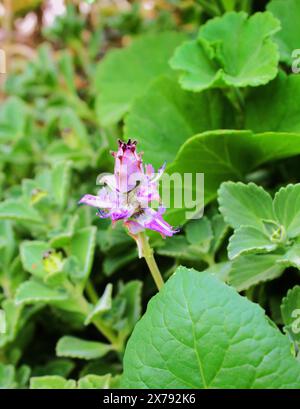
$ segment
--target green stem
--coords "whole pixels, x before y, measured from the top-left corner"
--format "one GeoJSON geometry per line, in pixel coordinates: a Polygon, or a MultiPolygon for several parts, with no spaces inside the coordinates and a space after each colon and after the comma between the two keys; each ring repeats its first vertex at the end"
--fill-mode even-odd
{"type": "MultiPolygon", "coordinates": [[[[119,344],[118,339],[114,332],[104,324],[100,317],[94,317],[92,320],[93,325],[106,337],[113,346],[117,349],[119,348],[119,344]]],[[[88,302],[82,294],[70,283],[65,283],[65,287],[66,289],[69,293],[77,302],[80,307],[83,314],[87,316],[90,311],[90,307],[88,302]]]]}
{"type": "Polygon", "coordinates": [[[88,296],[90,300],[93,304],[95,304],[97,303],[99,298],[95,289],[90,279],[89,279],[86,284],[86,285],[85,289],[88,296]]]}
{"type": "Polygon", "coordinates": [[[164,282],[160,272],[153,255],[153,250],[149,244],[148,238],[144,232],[142,232],[138,234],[138,238],[140,243],[142,252],[142,256],[145,258],[146,262],[154,280],[158,290],[160,290],[164,284],[164,282]]]}
{"type": "Polygon", "coordinates": [[[217,8],[215,4],[212,4],[210,3],[206,0],[198,0],[198,2],[203,8],[207,13],[214,17],[220,15],[219,9],[217,8]]]}

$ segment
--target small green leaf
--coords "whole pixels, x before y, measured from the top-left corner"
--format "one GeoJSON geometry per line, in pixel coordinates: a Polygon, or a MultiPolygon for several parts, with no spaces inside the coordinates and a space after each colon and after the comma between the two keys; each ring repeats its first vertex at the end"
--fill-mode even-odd
{"type": "Polygon", "coordinates": [[[15,377],[15,369],[13,365],[6,365],[2,363],[0,363],[0,389],[15,389],[17,385],[16,386],[15,377]]]}
{"type": "Polygon", "coordinates": [[[56,203],[58,203],[62,207],[64,207],[67,201],[69,193],[70,182],[71,166],[71,162],[63,162],[56,164],[52,172],[52,194],[56,203]]]}
{"type": "Polygon", "coordinates": [[[15,298],[15,302],[18,304],[28,304],[40,302],[46,303],[50,303],[55,301],[66,300],[68,299],[68,294],[63,290],[59,290],[53,289],[41,283],[34,281],[27,281],[22,283],[17,290],[15,298]]]}
{"type": "Polygon", "coordinates": [[[278,263],[279,256],[275,254],[263,254],[259,255],[242,255],[233,261],[231,270],[227,281],[239,291],[245,290],[254,285],[277,278],[281,275],[285,268],[284,266],[278,263]]]}
{"type": "Polygon", "coordinates": [[[192,388],[199,389],[210,388],[233,389],[282,388],[300,388],[300,364],[291,353],[289,341],[269,320],[260,306],[237,294],[236,290],[226,285],[211,274],[204,271],[200,273],[180,266],[159,293],[150,300],[145,314],[137,324],[127,344],[124,359],[124,371],[121,388],[192,388]]]}
{"type": "Polygon", "coordinates": [[[11,97],[1,104],[0,117],[0,138],[1,142],[15,140],[19,138],[24,136],[26,121],[27,112],[26,111],[26,106],[22,100],[16,97],[11,97]]]}
{"type": "Polygon", "coordinates": [[[33,374],[33,376],[58,375],[64,377],[68,377],[72,370],[74,369],[75,365],[73,361],[69,359],[59,358],[57,359],[53,359],[45,364],[38,366],[34,367],[33,374]]]}
{"type": "Polygon", "coordinates": [[[183,88],[192,91],[201,91],[213,87],[232,86],[236,87],[257,86],[267,83],[276,76],[279,56],[276,45],[270,37],[280,29],[280,22],[269,12],[257,13],[249,17],[245,12],[229,12],[220,17],[212,19],[200,27],[198,40],[190,41],[178,47],[170,62],[173,69],[181,70],[180,82],[183,88]]]}
{"type": "Polygon", "coordinates": [[[300,234],[300,184],[291,185],[291,184],[287,186],[282,188],[275,194],[274,203],[274,208],[277,218],[281,224],[285,227],[288,237],[293,238],[300,234]]]}
{"type": "Polygon", "coordinates": [[[230,238],[228,248],[228,253],[229,259],[233,259],[242,254],[247,253],[254,252],[256,253],[273,251],[277,246],[277,244],[273,243],[267,235],[263,232],[254,227],[250,226],[242,226],[236,229],[234,233],[230,238]]]}
{"type": "Polygon", "coordinates": [[[300,342],[300,286],[296,286],[289,290],[285,298],[283,298],[281,306],[281,312],[283,321],[286,329],[290,334],[292,338],[300,342]]]}
{"type": "Polygon", "coordinates": [[[112,284],[107,284],[107,285],[103,294],[97,303],[91,311],[86,318],[85,323],[85,325],[87,325],[92,321],[95,316],[99,315],[104,312],[110,310],[112,306],[112,292],[113,288],[112,284]]]}
{"type": "Polygon", "coordinates": [[[88,277],[90,273],[92,266],[93,261],[96,242],[96,227],[92,226],[78,230],[72,238],[70,243],[71,255],[73,255],[79,260],[81,270],[79,276],[74,277],[74,279],[78,280],[84,285],[85,281],[88,277]]]}
{"type": "Polygon", "coordinates": [[[254,183],[244,184],[240,182],[236,183],[230,182],[226,182],[221,185],[218,193],[219,209],[227,223],[234,228],[237,228],[241,226],[251,226],[259,229],[263,229],[263,219],[270,220],[274,220],[274,216],[272,198],[263,188],[256,185],[254,183]]]}
{"type": "Polygon", "coordinates": [[[85,359],[87,360],[100,358],[102,357],[112,350],[112,345],[106,344],[99,342],[83,340],[72,336],[63,336],[58,342],[56,346],[56,352],[57,356],[62,357],[67,357],[85,359]]]}
{"type": "Polygon", "coordinates": [[[110,386],[111,374],[107,374],[102,376],[98,375],[91,374],[83,377],[79,379],[78,384],[78,388],[81,389],[109,389],[110,386]]]}
{"type": "Polygon", "coordinates": [[[43,221],[40,215],[37,210],[32,207],[28,204],[27,204],[15,199],[9,199],[0,203],[0,219],[5,219],[18,221],[23,222],[38,223],[42,223],[43,221]]]}
{"type": "Polygon", "coordinates": [[[44,277],[46,273],[44,268],[43,259],[44,254],[50,249],[48,243],[40,241],[22,241],[20,248],[21,261],[25,270],[38,277],[44,277]]]}
{"type": "Polygon", "coordinates": [[[74,380],[68,380],[60,376],[54,375],[48,375],[50,376],[32,377],[30,380],[30,389],[75,389],[76,387],[76,381],[74,380]]]}

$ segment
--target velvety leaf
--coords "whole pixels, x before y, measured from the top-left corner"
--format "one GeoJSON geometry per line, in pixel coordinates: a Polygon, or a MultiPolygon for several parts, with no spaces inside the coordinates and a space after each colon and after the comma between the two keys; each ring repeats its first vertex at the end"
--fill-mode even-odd
{"type": "Polygon", "coordinates": [[[259,229],[263,229],[263,219],[268,220],[275,220],[273,209],[272,198],[263,188],[258,186],[253,183],[245,184],[242,183],[224,182],[221,186],[218,193],[219,209],[223,216],[226,222],[234,228],[238,228],[241,226],[251,226],[259,229]]]}
{"type": "Polygon", "coordinates": [[[15,380],[15,369],[13,365],[6,365],[2,363],[0,363],[0,389],[13,389],[17,387],[15,380]]]}
{"type": "Polygon", "coordinates": [[[73,361],[69,359],[60,358],[56,359],[53,359],[45,364],[34,367],[33,376],[57,375],[60,376],[64,377],[68,377],[72,370],[74,369],[75,365],[73,361]]]}
{"type": "Polygon", "coordinates": [[[293,238],[300,234],[300,184],[291,185],[291,184],[287,186],[282,188],[275,194],[274,203],[274,207],[275,213],[280,223],[285,227],[288,237],[293,238]]]}
{"type": "Polygon", "coordinates": [[[275,254],[268,254],[254,255],[243,255],[234,260],[227,281],[239,291],[245,290],[254,285],[277,278],[281,275],[285,268],[282,264],[277,263],[279,256],[275,254]]]}
{"type": "Polygon", "coordinates": [[[300,270],[300,244],[296,243],[289,247],[288,249],[285,253],[278,258],[278,263],[282,264],[286,267],[294,267],[300,270]]]}
{"type": "Polygon", "coordinates": [[[58,290],[48,287],[43,284],[33,281],[27,281],[22,283],[17,290],[15,300],[16,304],[28,304],[40,302],[46,303],[50,303],[54,301],[67,300],[68,296],[66,292],[62,290],[58,290]]]}
{"type": "Polygon", "coordinates": [[[112,306],[112,292],[113,288],[112,284],[108,283],[106,287],[104,292],[97,303],[87,316],[85,321],[85,325],[89,324],[95,316],[99,315],[104,312],[110,310],[112,306]]]}
{"type": "Polygon", "coordinates": [[[88,277],[90,273],[93,261],[94,254],[96,242],[96,227],[91,226],[78,230],[74,235],[71,240],[70,246],[71,254],[75,256],[78,260],[80,264],[81,270],[79,275],[76,279],[80,280],[83,284],[88,277]]]}
{"type": "Polygon", "coordinates": [[[71,162],[67,162],[63,162],[56,164],[52,172],[52,193],[54,197],[55,202],[59,204],[62,208],[66,203],[68,198],[70,182],[71,162]]]}
{"type": "Polygon", "coordinates": [[[102,125],[108,125],[116,122],[121,119],[128,110],[135,97],[140,96],[155,77],[165,73],[172,73],[168,65],[168,61],[177,45],[183,41],[185,35],[174,32],[166,32],[158,34],[146,34],[137,39],[129,46],[123,49],[115,50],[110,51],[106,57],[99,63],[95,77],[95,88],[98,93],[96,111],[102,125]]]}
{"type": "Polygon", "coordinates": [[[125,120],[125,139],[137,134],[140,148],[145,152],[144,157],[147,162],[151,163],[156,167],[160,167],[165,161],[169,163],[174,159],[178,150],[184,141],[193,135],[197,133],[211,129],[229,128],[234,127],[233,114],[232,110],[229,104],[219,91],[210,91],[199,94],[184,91],[174,79],[163,77],[155,81],[147,90],[143,95],[135,100],[130,111],[125,120]]]}
{"type": "Polygon", "coordinates": [[[76,387],[76,381],[72,379],[68,380],[60,376],[54,375],[47,375],[49,376],[33,377],[30,380],[30,389],[75,389],[76,387]]]}
{"type": "Polygon", "coordinates": [[[107,354],[108,352],[112,350],[112,345],[106,344],[99,342],[83,340],[72,336],[63,336],[58,342],[56,346],[56,352],[57,356],[62,357],[67,357],[85,359],[87,360],[92,359],[100,358],[107,354]]]}
{"type": "Polygon", "coordinates": [[[5,102],[1,104],[0,117],[0,141],[10,141],[24,136],[24,129],[26,124],[26,120],[27,112],[26,106],[22,100],[17,97],[9,97],[5,102]]]}
{"type": "Polygon", "coordinates": [[[289,290],[286,296],[282,301],[281,308],[281,312],[285,328],[291,335],[294,340],[300,341],[300,286],[296,286],[289,290]]]}
{"type": "Polygon", "coordinates": [[[7,299],[3,301],[2,306],[3,313],[2,314],[2,319],[4,320],[3,325],[5,328],[5,332],[0,332],[0,347],[3,348],[7,344],[14,340],[16,335],[21,316],[22,306],[15,304],[14,300],[7,299]]]}
{"type": "Polygon", "coordinates": [[[125,351],[124,364],[123,387],[136,388],[297,388],[300,384],[300,363],[292,356],[288,339],[273,325],[259,306],[238,295],[234,289],[224,284],[211,274],[206,272],[199,272],[180,267],[168,281],[163,288],[149,303],[146,313],[136,326],[125,351]]]}
{"type": "Polygon", "coordinates": [[[257,253],[262,252],[269,252],[277,248],[277,244],[271,242],[270,238],[266,234],[260,230],[254,227],[250,226],[242,226],[236,229],[234,233],[230,238],[228,248],[228,253],[229,259],[233,259],[242,254],[247,253],[253,252],[257,253]]]}
{"type": "Polygon", "coordinates": [[[8,219],[23,222],[38,223],[42,223],[43,221],[40,215],[37,210],[32,207],[28,204],[22,202],[15,199],[9,199],[0,203],[0,219],[8,219]]]}
{"type": "Polygon", "coordinates": [[[11,221],[4,220],[0,220],[0,266],[3,265],[3,269],[9,268],[8,267],[8,266],[13,256],[16,245],[15,240],[14,233],[11,221]]]}
{"type": "Polygon", "coordinates": [[[22,264],[24,269],[29,272],[38,277],[42,277],[46,274],[43,263],[43,255],[50,249],[48,243],[40,241],[23,241],[20,246],[20,252],[22,264]]]}
{"type": "Polygon", "coordinates": [[[88,375],[86,375],[86,376],[79,379],[78,384],[78,388],[81,389],[109,389],[111,376],[110,374],[105,375],[101,376],[92,374],[88,375]]]}
{"type": "Polygon", "coordinates": [[[300,102],[300,75],[290,75],[280,72],[278,76],[271,82],[265,86],[251,90],[246,100],[245,109],[245,127],[256,132],[272,131],[281,132],[300,132],[299,106],[300,102]]]}
{"type": "Polygon", "coordinates": [[[232,86],[236,87],[255,86],[265,84],[274,78],[277,73],[277,66],[279,57],[276,45],[270,37],[280,29],[279,21],[270,13],[257,13],[249,17],[243,12],[231,12],[210,20],[199,29],[198,40],[187,42],[178,47],[171,61],[172,68],[182,71],[180,82],[183,88],[193,91],[201,91],[213,87],[232,86]]]}
{"type": "Polygon", "coordinates": [[[281,24],[281,30],[275,35],[275,39],[279,45],[280,55],[280,59],[285,62],[289,64],[292,62],[292,53],[294,50],[299,49],[299,42],[300,30],[299,26],[300,16],[300,3],[296,0],[272,0],[267,4],[267,8],[271,13],[278,18],[281,24]]]}

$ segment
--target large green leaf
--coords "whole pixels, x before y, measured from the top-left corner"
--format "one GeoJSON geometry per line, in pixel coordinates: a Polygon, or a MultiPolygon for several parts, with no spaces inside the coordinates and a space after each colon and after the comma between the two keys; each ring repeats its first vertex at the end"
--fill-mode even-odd
{"type": "Polygon", "coordinates": [[[291,355],[289,340],[272,325],[262,309],[236,293],[234,289],[225,285],[210,273],[191,270],[181,267],[169,280],[161,291],[149,303],[146,313],[136,326],[125,351],[124,364],[123,387],[138,388],[300,388],[300,363],[291,355]]]}
{"type": "Polygon", "coordinates": [[[300,29],[299,25],[300,17],[300,4],[298,0],[273,0],[268,3],[267,8],[270,11],[280,20],[281,26],[281,30],[275,35],[275,39],[279,46],[280,52],[280,56],[281,60],[289,64],[292,62],[292,52],[297,49],[299,49],[299,45],[300,29]]]}
{"type": "MultiPolygon", "coordinates": [[[[184,181],[185,175],[192,175],[191,183],[184,182],[184,194],[192,193],[194,199],[198,190],[201,195],[199,183],[196,179],[196,173],[204,173],[204,204],[216,197],[216,192],[220,185],[225,180],[240,180],[244,178],[245,173],[251,169],[256,159],[256,151],[252,133],[248,131],[221,130],[202,133],[189,139],[183,144],[174,161],[167,169],[168,175],[179,174],[184,181]]],[[[184,222],[187,209],[175,204],[168,212],[168,220],[174,224],[180,224],[184,222]]],[[[180,185],[174,188],[170,195],[178,195],[182,196],[182,189],[180,185]]],[[[196,207],[187,210],[192,212],[197,210],[196,207]]]]}
{"type": "Polygon", "coordinates": [[[277,73],[277,66],[279,57],[276,44],[272,41],[271,36],[279,30],[280,26],[279,21],[269,12],[255,14],[249,17],[243,12],[229,12],[220,17],[212,19],[200,28],[197,40],[187,42],[178,47],[171,61],[171,67],[181,71],[180,82],[183,88],[193,91],[201,91],[213,87],[232,86],[236,87],[255,86],[265,84],[274,78],[277,73]]]}
{"type": "Polygon", "coordinates": [[[300,75],[290,75],[280,72],[278,76],[270,83],[263,87],[256,88],[251,90],[246,100],[245,111],[245,127],[256,132],[270,131],[283,132],[300,132],[299,106],[300,102],[300,75]]]}
{"type": "Polygon", "coordinates": [[[233,115],[231,107],[219,91],[209,91],[199,94],[189,92],[182,89],[175,80],[165,77],[161,77],[152,84],[145,94],[135,100],[125,122],[125,136],[128,138],[132,137],[137,137],[141,148],[145,153],[145,159],[155,166],[161,166],[165,161],[170,162],[174,159],[179,148],[185,140],[195,134],[206,130],[227,128],[233,127],[233,115]]]}
{"type": "Polygon", "coordinates": [[[109,125],[121,119],[128,110],[134,98],[143,93],[145,89],[155,77],[165,73],[172,73],[168,65],[168,61],[177,45],[183,41],[185,35],[174,32],[166,32],[158,34],[147,34],[137,39],[128,47],[120,50],[112,50],[108,54],[98,65],[95,77],[95,87],[98,94],[96,108],[99,119],[102,125],[109,125]]]}
{"type": "MultiPolygon", "coordinates": [[[[186,193],[192,193],[192,197],[195,198],[197,191],[197,181],[195,175],[198,173],[204,173],[204,203],[206,204],[216,197],[217,190],[222,182],[228,180],[243,180],[247,174],[263,164],[276,160],[286,158],[300,154],[300,134],[295,133],[273,132],[269,132],[258,134],[254,134],[250,131],[226,130],[220,130],[206,132],[189,138],[182,146],[178,152],[174,161],[167,169],[169,175],[178,173],[183,181],[184,175],[193,175],[192,182],[184,183],[184,192],[180,185],[176,188],[178,192],[170,191],[171,198],[177,194],[181,195],[186,193]]],[[[190,209],[183,205],[177,207],[171,202],[167,215],[168,221],[176,225],[186,222],[186,211],[196,212],[197,206],[190,209]]],[[[166,184],[164,188],[166,192],[168,187],[166,184]]]]}

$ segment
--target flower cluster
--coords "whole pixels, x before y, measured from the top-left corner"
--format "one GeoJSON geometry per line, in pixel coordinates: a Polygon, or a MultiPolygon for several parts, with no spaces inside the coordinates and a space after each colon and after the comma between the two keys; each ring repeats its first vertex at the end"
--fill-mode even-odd
{"type": "Polygon", "coordinates": [[[97,196],[87,194],[83,196],[79,203],[87,204],[98,209],[97,215],[101,218],[110,218],[114,224],[117,220],[122,220],[128,231],[134,237],[139,233],[147,229],[153,230],[158,232],[164,237],[171,236],[178,231],[174,229],[164,220],[162,216],[165,210],[161,204],[158,188],[158,181],[162,174],[165,166],[162,166],[156,174],[152,165],[143,165],[141,153],[137,154],[136,147],[137,142],[129,139],[127,143],[119,140],[119,148],[117,152],[111,152],[115,159],[114,174],[106,175],[100,179],[100,183],[106,185],[99,191],[97,196]],[[160,203],[157,211],[149,206],[154,202],[160,203]]]}

